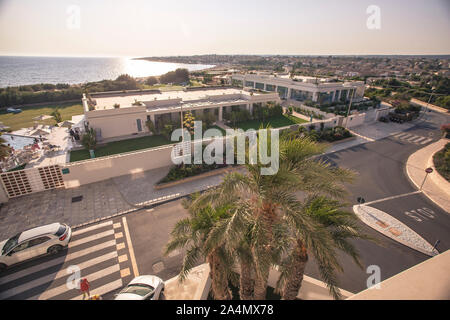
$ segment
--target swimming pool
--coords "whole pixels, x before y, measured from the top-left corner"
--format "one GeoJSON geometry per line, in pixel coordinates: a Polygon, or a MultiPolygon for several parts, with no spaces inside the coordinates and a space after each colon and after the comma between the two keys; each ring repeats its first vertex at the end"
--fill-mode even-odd
{"type": "Polygon", "coordinates": [[[2,134],[1,137],[5,140],[6,140],[5,144],[8,145],[8,144],[16,150],[21,149],[22,149],[26,146],[34,143],[34,138],[23,136],[8,134],[2,134]]]}

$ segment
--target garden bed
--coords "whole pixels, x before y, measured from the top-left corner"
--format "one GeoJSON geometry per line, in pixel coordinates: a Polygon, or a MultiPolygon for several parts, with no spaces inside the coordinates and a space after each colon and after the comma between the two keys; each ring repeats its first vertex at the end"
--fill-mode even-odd
{"type": "Polygon", "coordinates": [[[170,187],[184,183],[192,181],[194,181],[207,177],[224,173],[229,171],[229,167],[227,166],[225,167],[224,167],[207,171],[183,178],[179,178],[179,179],[167,182],[158,182],[154,187],[155,190],[158,190],[170,187]]]}
{"type": "Polygon", "coordinates": [[[433,157],[433,159],[434,165],[439,174],[448,181],[450,182],[450,143],[447,143],[444,148],[440,151],[435,153],[433,157]]]}

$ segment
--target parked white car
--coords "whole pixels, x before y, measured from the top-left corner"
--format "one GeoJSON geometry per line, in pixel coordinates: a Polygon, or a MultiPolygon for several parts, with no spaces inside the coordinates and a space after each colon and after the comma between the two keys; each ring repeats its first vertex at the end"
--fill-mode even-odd
{"type": "Polygon", "coordinates": [[[164,281],[160,278],[156,276],[150,275],[143,275],[135,278],[123,289],[116,295],[115,300],[160,300],[163,294],[164,290],[164,281]]]}
{"type": "Polygon", "coordinates": [[[46,254],[55,254],[67,247],[72,235],[71,229],[67,224],[55,223],[27,230],[16,235],[5,241],[0,242],[0,271],[5,269],[10,266],[46,254]]]}

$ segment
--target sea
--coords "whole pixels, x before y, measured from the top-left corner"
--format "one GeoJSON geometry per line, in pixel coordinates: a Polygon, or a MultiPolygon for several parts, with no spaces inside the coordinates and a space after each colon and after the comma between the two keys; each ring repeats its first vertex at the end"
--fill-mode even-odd
{"type": "Polygon", "coordinates": [[[179,68],[185,68],[191,71],[197,71],[214,67],[214,65],[188,64],[157,62],[127,58],[72,57],[42,57],[20,56],[0,56],[0,87],[16,86],[43,83],[58,84],[56,83],[78,84],[95,81],[116,79],[120,74],[128,74],[134,77],[144,77],[161,75],[179,68]]]}

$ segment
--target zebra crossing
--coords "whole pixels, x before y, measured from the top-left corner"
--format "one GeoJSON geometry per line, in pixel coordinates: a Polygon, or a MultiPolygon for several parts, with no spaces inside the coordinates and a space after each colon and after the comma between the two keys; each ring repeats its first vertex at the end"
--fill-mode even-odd
{"type": "Polygon", "coordinates": [[[97,294],[102,295],[121,288],[132,279],[132,270],[129,260],[129,253],[124,234],[123,222],[119,219],[117,221],[111,220],[72,231],[72,237],[68,249],[54,256],[47,256],[12,267],[0,275],[0,299],[27,300],[72,300],[82,299],[80,290],[76,288],[78,279],[75,275],[79,272],[80,278],[87,278],[91,286],[91,295],[97,294]]]}
{"type": "Polygon", "coordinates": [[[400,132],[402,133],[393,134],[391,137],[397,140],[400,140],[404,142],[411,143],[418,145],[424,145],[432,141],[433,139],[405,132],[400,132]]]}

